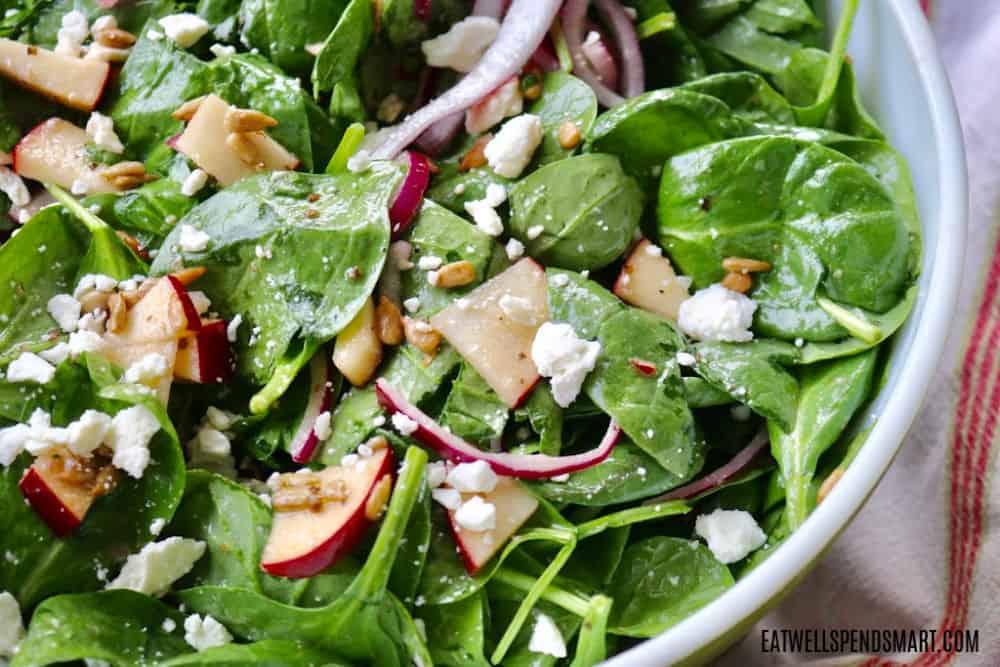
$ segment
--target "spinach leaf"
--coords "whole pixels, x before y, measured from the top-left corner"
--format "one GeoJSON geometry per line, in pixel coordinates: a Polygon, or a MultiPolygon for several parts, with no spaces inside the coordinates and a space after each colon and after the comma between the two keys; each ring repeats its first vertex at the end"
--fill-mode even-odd
{"type": "Polygon", "coordinates": [[[615,600],[611,615],[609,632],[636,637],[652,637],[679,622],[720,595],[735,583],[727,567],[719,562],[702,543],[671,537],[653,537],[630,546],[626,551],[609,588],[615,600]]]}
{"type": "Polygon", "coordinates": [[[414,604],[428,553],[432,530],[431,515],[431,497],[429,489],[425,483],[421,489],[406,527],[389,580],[388,589],[407,605],[414,604]]]}
{"type": "Polygon", "coordinates": [[[476,278],[471,284],[458,288],[442,288],[431,285],[428,279],[428,271],[415,266],[401,274],[401,299],[416,297],[420,303],[419,316],[427,318],[444,308],[457,298],[471,291],[487,277],[487,269],[492,255],[497,246],[492,238],[470,223],[431,201],[425,201],[410,231],[408,239],[413,246],[413,263],[417,263],[419,257],[437,257],[445,263],[462,260],[470,261],[475,268],[476,278]]]}
{"type": "MultiPolygon", "coordinates": [[[[134,236],[146,247],[158,248],[178,220],[182,218],[198,203],[197,199],[183,195],[181,191],[182,179],[162,178],[125,193],[110,200],[107,212],[102,206],[101,216],[111,225],[134,236]]],[[[85,199],[85,205],[97,197],[85,199]]]]}
{"type": "Polygon", "coordinates": [[[238,31],[238,14],[243,0],[199,0],[195,12],[209,23],[212,27],[212,34],[216,39],[226,42],[234,42],[238,31]]]}
{"type": "Polygon", "coordinates": [[[258,0],[251,3],[244,3],[241,13],[245,27],[241,36],[247,46],[258,49],[262,55],[284,71],[297,76],[305,76],[311,69],[315,58],[305,48],[310,45],[321,43],[336,25],[347,5],[346,0],[325,1],[317,0],[258,0]]]}
{"type": "Polygon", "coordinates": [[[785,137],[756,137],[715,143],[675,157],[668,162],[661,180],[659,214],[661,237],[675,262],[700,288],[723,278],[721,260],[729,255],[769,260],[775,269],[759,277],[752,297],[759,304],[754,329],[764,335],[822,341],[843,338],[843,330],[816,302],[823,293],[836,301],[883,313],[899,302],[909,279],[911,247],[905,221],[889,192],[858,163],[829,148],[785,137]]]}
{"type": "Polygon", "coordinates": [[[128,590],[112,590],[94,593],[55,596],[44,601],[34,612],[27,634],[12,663],[12,667],[29,667],[91,659],[104,660],[118,667],[130,667],[137,664],[155,663],[194,651],[183,639],[183,615],[156,599],[128,590]],[[169,619],[180,631],[166,632],[162,624],[169,619]]]}
{"type": "Polygon", "coordinates": [[[725,103],[734,115],[752,122],[766,122],[782,124],[794,124],[796,119],[792,106],[761,76],[753,72],[741,71],[715,74],[683,84],[677,88],[713,97],[725,103]]]}
{"type": "Polygon", "coordinates": [[[460,172],[459,162],[457,160],[439,163],[440,172],[432,176],[432,183],[425,197],[460,215],[466,215],[464,204],[484,198],[488,186],[493,183],[503,186],[505,190],[509,190],[514,181],[497,175],[489,167],[479,167],[460,172]]]}
{"type": "Polygon", "coordinates": [[[573,122],[579,129],[581,136],[586,137],[589,133],[597,115],[598,106],[595,94],[588,84],[579,79],[561,71],[556,71],[545,74],[541,97],[530,106],[528,112],[539,117],[543,126],[544,136],[536,155],[539,166],[562,159],[572,154],[576,148],[564,149],[558,139],[560,127],[567,122],[573,122]]]}
{"type": "Polygon", "coordinates": [[[137,35],[148,20],[181,11],[179,3],[168,0],[145,0],[141,2],[116,3],[115,7],[105,8],[95,0],[55,0],[38,3],[37,11],[29,20],[20,39],[52,49],[57,43],[57,35],[63,16],[73,10],[81,11],[86,17],[89,25],[101,15],[113,15],[122,29],[137,35]]]}
{"type": "Polygon", "coordinates": [[[457,436],[473,442],[486,443],[499,439],[506,425],[509,414],[506,404],[496,394],[489,385],[469,363],[463,362],[458,376],[452,384],[450,392],[444,406],[439,422],[457,436]]]}
{"type": "Polygon", "coordinates": [[[768,424],[772,452],[779,465],[784,481],[786,500],[785,520],[790,530],[796,530],[805,520],[815,503],[815,498],[810,490],[820,455],[836,442],[859,406],[868,397],[876,364],[877,350],[871,350],[857,355],[804,367],[801,374],[799,403],[794,430],[786,431],[772,421],[768,424]]]}
{"type": "Polygon", "coordinates": [[[772,419],[784,428],[790,430],[794,427],[798,392],[798,386],[794,377],[781,366],[798,361],[798,349],[791,344],[773,340],[760,339],[744,344],[713,342],[699,343],[696,347],[696,371],[707,381],[720,390],[738,399],[760,415],[772,419]]]}
{"type": "Polygon", "coordinates": [[[228,644],[176,657],[158,664],[164,667],[197,666],[208,665],[220,667],[239,667],[250,665],[265,667],[315,667],[319,665],[326,667],[346,667],[347,663],[341,661],[332,653],[317,650],[301,642],[290,640],[267,640],[248,644],[228,644]]]}
{"type": "Polygon", "coordinates": [[[15,358],[26,345],[41,343],[43,335],[59,328],[47,312],[47,302],[53,295],[72,292],[87,240],[85,230],[57,207],[50,207],[41,211],[22,227],[17,235],[0,245],[0,283],[5,287],[0,292],[0,366],[15,358]]]}
{"type": "Polygon", "coordinates": [[[369,44],[374,34],[374,5],[367,0],[349,0],[338,21],[323,43],[320,51],[316,58],[311,77],[315,94],[333,90],[342,82],[350,80],[356,68],[360,57],[369,44]]]}
{"type": "Polygon", "coordinates": [[[650,188],[666,160],[689,149],[731,137],[741,136],[746,133],[746,123],[733,115],[732,110],[718,97],[682,89],[661,89],[648,92],[628,100],[622,104],[601,114],[596,120],[587,145],[589,150],[618,156],[628,172],[650,188]]]}
{"type": "Polygon", "coordinates": [[[531,256],[547,264],[575,270],[596,269],[611,263],[625,251],[635,236],[643,206],[642,192],[635,180],[625,174],[617,157],[605,154],[593,153],[570,158],[544,166],[521,179],[509,192],[511,212],[509,224],[511,234],[523,242],[531,256]]]}
{"type": "Polygon", "coordinates": [[[699,377],[686,376],[682,378],[688,403],[691,408],[705,408],[731,404],[736,400],[729,394],[699,377]]]}
{"type": "Polygon", "coordinates": [[[558,456],[562,448],[563,410],[555,401],[549,385],[542,384],[533,390],[523,405],[515,413],[518,417],[527,419],[532,429],[539,437],[539,450],[543,455],[558,456]]]}
{"type": "Polygon", "coordinates": [[[249,177],[220,192],[193,209],[170,234],[151,268],[158,275],[185,265],[202,265],[209,270],[199,283],[218,311],[228,318],[240,313],[245,321],[236,348],[241,374],[260,383],[267,381],[296,336],[319,343],[331,339],[352,320],[372,292],[385,260],[389,239],[388,201],[399,179],[399,171],[390,164],[378,164],[362,174],[318,175],[282,172],[249,177]],[[189,225],[208,234],[212,241],[205,252],[187,253],[179,247],[179,238],[183,227],[189,225]],[[357,279],[347,277],[355,268],[357,279]],[[257,253],[258,248],[267,249],[271,253],[257,253]],[[263,335],[251,334],[257,326],[263,335]]]}
{"type": "Polygon", "coordinates": [[[429,647],[434,664],[443,667],[490,667],[485,657],[485,636],[488,620],[485,610],[486,601],[484,592],[480,591],[470,596],[448,605],[429,605],[421,607],[418,615],[426,627],[434,629],[428,635],[429,647]]]}
{"type": "Polygon", "coordinates": [[[100,386],[82,366],[67,362],[58,367],[55,378],[38,395],[41,400],[39,407],[50,410],[54,425],[65,425],[79,417],[86,408],[113,414],[132,405],[143,405],[157,417],[161,427],[150,443],[151,462],[140,480],[123,474],[111,493],[96,500],[79,528],[65,538],[55,539],[47,524],[25,503],[18,487],[19,480],[31,463],[31,457],[24,453],[0,475],[0,552],[12,555],[0,572],[0,589],[10,591],[28,608],[49,595],[98,589],[129,552],[136,550],[153,538],[149,525],[158,519],[170,520],[180,501],[185,482],[184,460],[176,434],[163,408],[155,398],[131,385],[100,386]],[[130,509],[123,515],[122,507],[130,509]]]}
{"type": "MultiPolygon", "coordinates": [[[[446,380],[453,375],[461,360],[453,348],[444,345],[429,365],[424,365],[424,354],[411,345],[402,345],[383,366],[382,375],[411,401],[419,406],[436,393],[446,380]]],[[[352,388],[342,399],[333,415],[331,436],[326,442],[318,460],[325,464],[338,464],[343,456],[355,450],[377,427],[375,421],[383,412],[377,401],[373,387],[352,388]]]]}
{"type": "MultiPolygon", "coordinates": [[[[706,61],[685,26],[675,20],[672,27],[642,39],[641,44],[643,59],[646,66],[647,87],[653,89],[698,79],[705,76],[708,72],[706,61]]],[[[631,0],[627,2],[637,11],[637,25],[660,16],[675,16],[672,7],[666,0],[631,0]]],[[[687,0],[680,3],[678,9],[683,10],[692,3],[687,0]]]]}
{"type": "MultiPolygon", "coordinates": [[[[539,614],[544,613],[554,622],[564,638],[572,638],[580,625],[580,617],[553,604],[541,601],[530,613],[514,639],[502,663],[506,667],[555,667],[559,662],[555,657],[530,650],[529,646],[534,627],[538,621],[539,614]]],[[[499,639],[497,630],[504,628],[517,613],[522,593],[507,595],[490,588],[491,640],[499,639]]]]}
{"type": "Polygon", "coordinates": [[[813,29],[821,27],[821,23],[817,18],[806,0],[757,0],[747,9],[746,16],[763,30],[775,34],[785,34],[794,33],[809,28],[813,29]]]}

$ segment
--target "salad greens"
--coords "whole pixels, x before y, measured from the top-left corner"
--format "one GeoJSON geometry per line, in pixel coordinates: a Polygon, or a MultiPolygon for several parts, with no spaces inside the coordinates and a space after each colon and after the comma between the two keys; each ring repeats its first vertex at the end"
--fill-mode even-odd
{"type": "Polygon", "coordinates": [[[150,0],[18,2],[0,20],[0,48],[17,41],[82,75],[63,91],[24,86],[14,69],[0,81],[0,149],[15,156],[0,177],[0,591],[16,598],[27,631],[17,646],[0,643],[0,664],[221,665],[591,666],[677,624],[727,592],[804,524],[863,447],[872,423],[861,415],[891,363],[890,344],[919,297],[920,223],[908,168],[861,103],[846,46],[859,1],[848,0],[830,36],[807,0],[605,0],[576,15],[555,0],[473,3],[456,0],[150,0]],[[607,25],[607,5],[634,16],[635,34],[607,25]],[[738,523],[750,540],[710,529],[721,521],[738,523]]]}

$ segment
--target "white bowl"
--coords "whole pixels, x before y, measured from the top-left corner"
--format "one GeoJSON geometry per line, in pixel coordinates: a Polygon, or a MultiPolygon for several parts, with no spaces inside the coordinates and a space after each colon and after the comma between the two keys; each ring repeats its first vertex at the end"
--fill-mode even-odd
{"type": "MultiPolygon", "coordinates": [[[[868,412],[875,425],[864,447],[832,492],[801,527],[760,566],[717,599],[668,631],[608,660],[608,667],[660,667],[677,664],[700,664],[714,658],[740,638],[801,579],[857,513],[884,474],[901,445],[923,399],[953,323],[963,262],[968,195],[962,135],[951,89],[932,34],[916,0],[871,0],[861,3],[849,47],[857,72],[862,98],[893,144],[909,162],[922,221],[924,254],[920,293],[913,314],[895,340],[889,380],[868,412]]],[[[826,25],[834,25],[840,1],[832,1],[826,25]]]]}

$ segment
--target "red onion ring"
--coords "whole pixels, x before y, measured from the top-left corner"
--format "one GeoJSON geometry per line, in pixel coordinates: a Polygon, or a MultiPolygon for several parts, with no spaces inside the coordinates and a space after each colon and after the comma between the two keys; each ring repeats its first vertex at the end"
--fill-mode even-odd
{"type": "Polygon", "coordinates": [[[547,37],[539,46],[531,57],[532,62],[545,72],[553,72],[560,70],[560,64],[550,41],[547,37]]]}
{"type": "Polygon", "coordinates": [[[482,16],[491,17],[499,20],[503,17],[509,6],[511,0],[476,0],[470,15],[477,16],[482,16]]]}
{"type": "Polygon", "coordinates": [[[320,440],[315,431],[315,423],[320,414],[329,410],[332,403],[332,393],[329,385],[331,378],[329,363],[325,351],[321,350],[314,356],[309,365],[310,381],[310,389],[309,398],[300,423],[289,445],[289,451],[295,463],[307,463],[313,456],[320,440]]]}
{"type": "Polygon", "coordinates": [[[413,9],[415,18],[420,21],[425,23],[428,22],[431,16],[432,6],[432,0],[413,0],[413,9]]]}
{"type": "Polygon", "coordinates": [[[649,500],[644,504],[649,504],[665,501],[690,498],[722,485],[737,474],[746,469],[764,447],[769,444],[769,437],[765,429],[753,438],[749,444],[732,458],[729,462],[703,477],[688,484],[649,500]]]}
{"type": "Polygon", "coordinates": [[[421,207],[424,195],[429,185],[430,177],[430,162],[426,156],[416,151],[408,151],[409,167],[408,172],[390,208],[389,214],[391,225],[392,237],[394,241],[407,230],[421,207]]]}
{"type": "Polygon", "coordinates": [[[431,156],[437,156],[452,143],[464,126],[464,112],[457,112],[438,121],[429,127],[415,140],[415,145],[431,156]]]}
{"type": "Polygon", "coordinates": [[[634,24],[618,0],[595,0],[598,10],[604,18],[616,41],[621,62],[621,71],[623,76],[622,92],[627,99],[642,94],[645,90],[645,77],[644,66],[639,39],[634,24]]]}
{"type": "Polygon", "coordinates": [[[619,76],[619,68],[607,44],[605,37],[599,31],[590,30],[581,46],[581,49],[603,84],[613,90],[618,90],[619,76]],[[589,39],[591,34],[596,34],[599,38],[595,40],[589,39]]]}

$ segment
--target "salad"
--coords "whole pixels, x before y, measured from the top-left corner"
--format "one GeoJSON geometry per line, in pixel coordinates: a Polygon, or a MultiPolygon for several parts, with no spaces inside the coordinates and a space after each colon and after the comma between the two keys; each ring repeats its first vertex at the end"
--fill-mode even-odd
{"type": "Polygon", "coordinates": [[[23,0],[5,5],[0,31],[0,418],[0,664],[33,665],[593,665],[671,627],[731,588],[773,552],[835,488],[872,426],[858,415],[880,386],[892,337],[914,306],[920,260],[919,222],[907,168],[859,101],[846,43],[859,0],[847,0],[828,46],[823,25],[807,0],[341,0],[322,3],[262,0],[23,0]]]}

